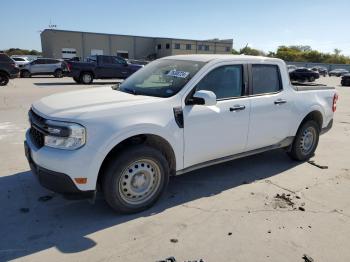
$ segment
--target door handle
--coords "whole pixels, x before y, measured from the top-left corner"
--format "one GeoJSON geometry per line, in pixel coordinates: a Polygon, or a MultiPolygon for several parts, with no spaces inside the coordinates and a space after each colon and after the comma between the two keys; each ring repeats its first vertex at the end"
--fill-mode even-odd
{"type": "Polygon", "coordinates": [[[230,107],[229,111],[230,109],[230,113],[231,112],[243,110],[245,109],[245,106],[243,105],[235,105],[232,107],[230,107]]]}
{"type": "Polygon", "coordinates": [[[287,100],[283,99],[279,99],[273,102],[275,103],[273,104],[277,105],[287,103],[287,100]]]}

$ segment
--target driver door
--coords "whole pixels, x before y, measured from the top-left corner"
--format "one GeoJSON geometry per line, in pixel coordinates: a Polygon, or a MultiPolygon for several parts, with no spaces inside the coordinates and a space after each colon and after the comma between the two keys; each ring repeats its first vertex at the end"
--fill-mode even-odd
{"type": "Polygon", "coordinates": [[[243,65],[232,64],[219,66],[212,70],[199,81],[192,92],[200,90],[206,90],[214,92],[217,98],[217,104],[213,106],[197,105],[186,105],[183,110],[184,118],[184,168],[208,161],[218,159],[243,152],[245,149],[247,142],[250,108],[250,102],[249,98],[244,97],[245,93],[246,74],[243,65]]]}

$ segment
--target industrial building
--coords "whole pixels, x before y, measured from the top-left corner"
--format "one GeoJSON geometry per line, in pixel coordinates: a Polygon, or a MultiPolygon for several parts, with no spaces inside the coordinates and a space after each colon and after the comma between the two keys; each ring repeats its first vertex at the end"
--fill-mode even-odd
{"type": "Polygon", "coordinates": [[[41,34],[42,51],[44,57],[61,58],[70,58],[77,57],[83,59],[91,55],[118,55],[125,58],[143,60],[150,60],[166,56],[181,54],[227,54],[231,53],[233,43],[233,39],[218,40],[220,39],[202,40],[178,39],[169,38],[123,35],[72,31],[49,29],[45,29],[41,34]]]}

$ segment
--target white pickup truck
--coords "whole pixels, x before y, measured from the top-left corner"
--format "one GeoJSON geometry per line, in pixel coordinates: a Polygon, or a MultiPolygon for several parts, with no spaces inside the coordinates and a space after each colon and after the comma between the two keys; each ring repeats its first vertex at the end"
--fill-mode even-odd
{"type": "Polygon", "coordinates": [[[311,157],[315,152],[320,134],[330,129],[333,122],[333,114],[336,109],[337,94],[334,88],[325,86],[293,86],[290,82],[286,64],[282,60],[262,57],[223,55],[182,55],[162,58],[152,62],[125,80],[121,85],[96,88],[53,95],[34,103],[29,113],[31,128],[26,132],[25,151],[32,170],[44,187],[67,196],[94,196],[96,191],[100,189],[109,205],[118,212],[129,213],[141,211],[154,204],[166,187],[170,176],[180,174],[203,167],[278,148],[284,148],[293,159],[302,161],[311,157]]]}

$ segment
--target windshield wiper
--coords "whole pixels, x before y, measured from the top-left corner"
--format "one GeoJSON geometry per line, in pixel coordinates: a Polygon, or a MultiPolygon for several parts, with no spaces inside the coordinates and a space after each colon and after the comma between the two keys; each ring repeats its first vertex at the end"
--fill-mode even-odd
{"type": "Polygon", "coordinates": [[[124,88],[121,90],[119,88],[119,91],[125,91],[123,92],[129,93],[135,95],[137,95],[137,93],[135,89],[125,88],[124,88]]]}

